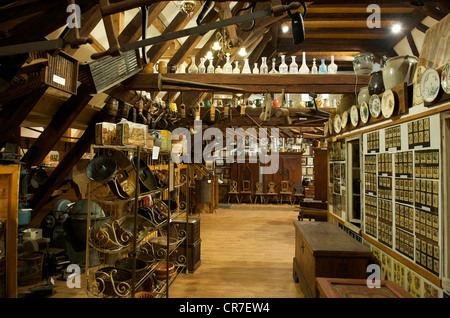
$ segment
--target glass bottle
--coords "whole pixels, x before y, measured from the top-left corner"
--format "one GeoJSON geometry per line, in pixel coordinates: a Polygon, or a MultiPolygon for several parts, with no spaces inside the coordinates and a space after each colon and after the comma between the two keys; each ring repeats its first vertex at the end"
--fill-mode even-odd
{"type": "Polygon", "coordinates": [[[289,74],[298,74],[298,66],[296,62],[295,61],[296,57],[294,56],[292,56],[292,61],[289,67],[289,74]]]}
{"type": "Polygon", "coordinates": [[[327,66],[325,64],[325,59],[321,59],[321,65],[319,67],[319,74],[327,74],[327,66]]]}
{"type": "Polygon", "coordinates": [[[251,74],[251,70],[249,64],[248,58],[247,57],[244,61],[244,65],[242,70],[242,74],[251,74]]]}
{"type": "Polygon", "coordinates": [[[285,55],[281,55],[281,61],[282,61],[279,67],[279,73],[282,74],[288,74],[288,67],[286,63],[285,62],[285,55]]]}
{"type": "Polygon", "coordinates": [[[226,62],[223,68],[223,73],[229,74],[233,73],[233,68],[231,63],[230,62],[230,53],[226,53],[226,62]]]}
{"type": "Polygon", "coordinates": [[[259,74],[258,64],[256,63],[254,63],[254,67],[252,71],[253,74],[259,74]]]}
{"type": "Polygon", "coordinates": [[[307,53],[303,52],[303,58],[302,65],[299,70],[299,73],[302,74],[308,74],[309,72],[309,68],[307,67],[306,60],[306,54],[307,53]]]}
{"type": "Polygon", "coordinates": [[[223,70],[220,65],[218,65],[215,70],[215,73],[220,73],[218,74],[223,73],[223,70]]]}
{"type": "Polygon", "coordinates": [[[238,61],[235,61],[235,68],[233,69],[233,73],[235,74],[239,74],[240,72],[240,70],[238,66],[238,61]]]}
{"type": "Polygon", "coordinates": [[[262,62],[260,68],[260,74],[267,74],[269,73],[267,63],[267,57],[262,57],[262,62]]]}
{"type": "Polygon", "coordinates": [[[276,69],[276,58],[272,58],[272,68],[270,72],[268,73],[271,74],[276,74],[279,72],[276,69]]]}
{"type": "Polygon", "coordinates": [[[313,58],[313,65],[311,69],[311,73],[313,74],[317,74],[318,73],[318,69],[316,65],[316,58],[313,58]]]}
{"type": "Polygon", "coordinates": [[[337,74],[337,71],[338,67],[334,62],[334,56],[331,56],[331,62],[328,66],[328,74],[337,74]]]}
{"type": "Polygon", "coordinates": [[[213,60],[211,59],[209,59],[209,64],[207,68],[207,73],[214,73],[215,71],[215,69],[213,65],[213,60]]]}
{"type": "Polygon", "coordinates": [[[205,58],[200,58],[200,63],[198,67],[198,73],[206,73],[205,58]]]}
{"type": "Polygon", "coordinates": [[[198,73],[199,71],[199,70],[195,63],[195,57],[192,57],[192,59],[190,67],[188,69],[188,73],[198,73]]]}

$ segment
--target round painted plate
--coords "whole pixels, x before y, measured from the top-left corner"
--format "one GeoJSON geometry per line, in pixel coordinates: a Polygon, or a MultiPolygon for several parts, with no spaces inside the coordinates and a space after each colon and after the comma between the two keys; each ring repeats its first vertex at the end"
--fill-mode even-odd
{"type": "Polygon", "coordinates": [[[367,123],[369,119],[370,114],[369,112],[369,108],[366,102],[363,102],[360,107],[360,112],[361,122],[363,123],[367,123]]]}
{"type": "Polygon", "coordinates": [[[418,105],[423,103],[423,99],[420,90],[420,80],[426,68],[425,66],[418,66],[415,73],[414,83],[413,92],[413,106],[418,105]]]}
{"type": "Polygon", "coordinates": [[[348,121],[348,117],[349,117],[348,111],[345,111],[342,113],[341,124],[342,129],[345,129],[347,125],[348,121]]]}
{"type": "Polygon", "coordinates": [[[380,116],[381,112],[381,102],[379,96],[375,94],[374,94],[370,97],[369,104],[369,108],[371,116],[376,118],[380,116]]]}
{"type": "Polygon", "coordinates": [[[356,127],[358,125],[359,117],[359,113],[358,109],[356,105],[353,105],[350,110],[350,119],[352,126],[356,127]]]}
{"type": "Polygon", "coordinates": [[[445,93],[450,94],[450,60],[449,60],[444,67],[442,72],[441,75],[441,86],[445,93]]]}
{"type": "Polygon", "coordinates": [[[329,118],[328,123],[329,134],[333,134],[333,122],[331,118],[329,118]]]}
{"type": "Polygon", "coordinates": [[[420,90],[422,97],[425,102],[433,102],[439,94],[440,86],[440,75],[436,70],[432,68],[428,68],[423,74],[420,81],[420,90]]]}
{"type": "Polygon", "coordinates": [[[382,99],[381,106],[382,113],[385,118],[390,118],[392,115],[394,111],[395,105],[395,100],[393,91],[390,88],[383,93],[382,99]]]}
{"type": "Polygon", "coordinates": [[[328,122],[325,122],[324,127],[324,135],[325,137],[329,135],[328,122]]]}
{"type": "Polygon", "coordinates": [[[341,129],[341,118],[339,114],[336,114],[334,120],[334,129],[336,133],[340,133],[341,129]]]}

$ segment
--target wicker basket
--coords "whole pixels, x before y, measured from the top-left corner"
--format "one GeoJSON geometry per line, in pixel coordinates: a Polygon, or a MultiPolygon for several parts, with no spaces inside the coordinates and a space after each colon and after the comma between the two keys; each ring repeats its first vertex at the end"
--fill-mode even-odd
{"type": "MultiPolygon", "coordinates": [[[[136,261],[136,282],[139,282],[145,275],[147,271],[148,265],[148,263],[142,259],[137,258],[136,261]]],[[[132,272],[133,264],[133,258],[129,257],[125,257],[120,259],[115,262],[115,266],[119,268],[125,269],[131,272],[132,272]]]]}
{"type": "Polygon", "coordinates": [[[18,259],[17,273],[19,286],[28,286],[40,283],[42,279],[42,270],[43,264],[44,254],[40,252],[27,252],[19,254],[18,259]]]}

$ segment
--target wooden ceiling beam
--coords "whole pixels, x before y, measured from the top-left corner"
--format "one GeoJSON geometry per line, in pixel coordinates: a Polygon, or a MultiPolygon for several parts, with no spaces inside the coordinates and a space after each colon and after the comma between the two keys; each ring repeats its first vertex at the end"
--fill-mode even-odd
{"type": "MultiPolygon", "coordinates": [[[[262,53],[265,49],[272,38],[272,35],[270,31],[267,31],[260,41],[257,46],[251,53],[249,56],[249,63],[252,68],[253,64],[258,62],[260,58],[262,53]]],[[[273,46],[273,41],[272,44],[273,46]]]]}
{"type": "MultiPolygon", "coordinates": [[[[232,1],[228,1],[224,2],[220,2],[216,3],[216,5],[222,12],[222,19],[228,19],[233,17],[234,15],[230,9],[230,2],[232,1]]],[[[225,28],[228,34],[230,41],[231,42],[233,46],[238,44],[237,43],[238,39],[237,36],[236,25],[232,25],[225,27],[225,28]]]]}
{"type": "Polygon", "coordinates": [[[92,98],[91,94],[91,90],[87,85],[81,84],[77,91],[77,95],[72,95],[58,110],[53,117],[51,121],[37,139],[31,148],[26,153],[22,159],[26,164],[28,169],[31,170],[33,166],[39,165],[53,148],[82,111],[92,98]]]}
{"type": "MultiPolygon", "coordinates": [[[[142,10],[140,10],[131,21],[127,25],[118,37],[119,43],[121,44],[134,42],[140,39],[142,35],[142,10]]],[[[147,26],[150,27],[152,23],[159,15],[166,6],[167,6],[168,2],[164,1],[160,1],[162,2],[153,3],[149,6],[148,11],[148,22],[147,26]]]]}
{"type": "MultiPolygon", "coordinates": [[[[164,33],[169,33],[183,29],[190,21],[195,15],[197,11],[201,8],[201,4],[197,3],[194,9],[190,16],[186,15],[184,12],[180,11],[172,21],[165,29],[164,33]]],[[[150,62],[156,63],[168,48],[170,45],[170,41],[166,41],[168,42],[153,45],[148,51],[147,54],[150,62]]]]}

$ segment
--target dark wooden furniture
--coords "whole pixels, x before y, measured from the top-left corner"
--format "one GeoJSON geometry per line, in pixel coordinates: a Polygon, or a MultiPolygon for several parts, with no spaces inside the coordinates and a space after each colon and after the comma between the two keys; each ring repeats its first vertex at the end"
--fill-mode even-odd
{"type": "Polygon", "coordinates": [[[309,220],[313,219],[316,221],[322,221],[326,222],[327,220],[328,214],[327,210],[321,210],[317,209],[307,208],[300,207],[299,212],[298,219],[299,221],[303,221],[305,219],[309,219],[309,220]]]}
{"type": "Polygon", "coordinates": [[[327,173],[328,167],[328,163],[327,148],[313,148],[314,154],[314,199],[319,200],[324,202],[327,201],[328,178],[327,173]]]}
{"type": "Polygon", "coordinates": [[[242,190],[240,191],[241,197],[240,202],[244,202],[244,198],[247,196],[249,203],[252,203],[252,195],[251,184],[251,180],[243,180],[242,183],[242,190]]]}
{"type": "Polygon", "coordinates": [[[295,233],[295,256],[293,262],[293,274],[295,282],[300,282],[300,286],[304,292],[306,297],[320,297],[316,284],[316,277],[358,278],[365,279],[367,275],[366,271],[373,253],[365,246],[355,240],[334,224],[327,222],[294,221],[295,233]]]}
{"type": "Polygon", "coordinates": [[[318,290],[320,294],[320,298],[414,298],[409,293],[393,282],[381,280],[379,282],[379,288],[369,288],[366,279],[351,279],[318,277],[316,279],[318,290]]]}
{"type": "Polygon", "coordinates": [[[281,188],[280,195],[281,205],[283,202],[283,197],[287,197],[291,205],[292,203],[292,191],[290,191],[289,181],[282,181],[281,184],[281,188]]]}
{"type": "Polygon", "coordinates": [[[294,152],[286,153],[280,152],[278,160],[279,161],[278,166],[279,164],[278,173],[270,174],[264,174],[264,184],[267,186],[270,182],[274,182],[279,188],[277,188],[281,190],[281,181],[289,181],[289,187],[288,191],[294,193],[295,189],[294,188],[295,184],[302,184],[302,154],[299,152],[294,152]]]}

